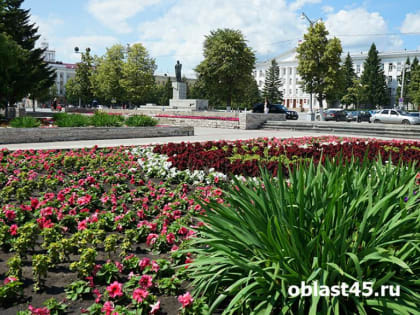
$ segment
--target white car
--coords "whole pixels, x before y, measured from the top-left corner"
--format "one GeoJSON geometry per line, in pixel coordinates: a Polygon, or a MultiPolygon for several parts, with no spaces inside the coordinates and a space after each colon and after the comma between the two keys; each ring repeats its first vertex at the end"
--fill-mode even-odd
{"type": "Polygon", "coordinates": [[[420,124],[420,118],[418,117],[412,116],[408,113],[404,111],[395,109],[384,109],[373,115],[370,119],[371,122],[376,123],[399,124],[412,125],[416,124],[420,124]]]}

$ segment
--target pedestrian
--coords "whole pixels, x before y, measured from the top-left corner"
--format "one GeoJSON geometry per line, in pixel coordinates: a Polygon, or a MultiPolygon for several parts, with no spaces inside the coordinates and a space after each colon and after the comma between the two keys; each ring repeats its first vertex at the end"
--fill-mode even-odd
{"type": "Polygon", "coordinates": [[[268,114],[269,110],[269,105],[267,99],[268,98],[265,98],[264,107],[264,113],[267,114],[268,114]]]}
{"type": "Polygon", "coordinates": [[[57,108],[57,98],[54,98],[52,105],[52,108],[54,112],[57,108]]]}

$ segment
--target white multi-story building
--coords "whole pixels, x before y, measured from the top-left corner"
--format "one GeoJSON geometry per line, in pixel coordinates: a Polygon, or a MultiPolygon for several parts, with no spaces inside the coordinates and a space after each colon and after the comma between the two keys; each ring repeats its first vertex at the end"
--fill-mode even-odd
{"type": "MultiPolygon", "coordinates": [[[[297,67],[298,63],[296,55],[296,48],[275,57],[279,67],[280,78],[283,84],[282,89],[283,90],[284,104],[286,107],[303,111],[310,109],[310,95],[303,91],[300,82],[300,77],[297,71],[297,67]]],[[[420,51],[405,51],[396,52],[380,52],[379,57],[381,61],[387,81],[390,97],[390,107],[395,106],[397,97],[398,77],[402,75],[403,67],[408,57],[412,61],[416,56],[420,61],[420,51]]],[[[265,74],[271,64],[271,59],[264,62],[257,63],[255,68],[254,75],[260,90],[264,88],[265,74]]],[[[362,52],[350,55],[353,61],[355,72],[360,77],[363,71],[363,65],[368,53],[362,52]]],[[[313,94],[313,109],[319,109],[319,104],[313,94]]],[[[343,54],[343,63],[347,54],[343,54]]],[[[324,103],[324,109],[327,103],[324,103]]]]}

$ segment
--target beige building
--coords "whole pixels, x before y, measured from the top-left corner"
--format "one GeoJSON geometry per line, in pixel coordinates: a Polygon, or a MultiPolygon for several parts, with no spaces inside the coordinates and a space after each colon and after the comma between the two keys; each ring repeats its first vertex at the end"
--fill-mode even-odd
{"type": "MultiPolygon", "coordinates": [[[[283,83],[282,90],[283,90],[284,104],[286,107],[302,111],[308,111],[310,108],[310,95],[303,90],[300,83],[301,79],[297,71],[297,67],[298,63],[296,55],[296,49],[293,49],[275,57],[278,64],[280,72],[280,77],[283,83]]],[[[398,79],[402,74],[404,65],[408,56],[411,62],[416,56],[420,61],[420,50],[414,51],[380,52],[379,57],[381,61],[387,81],[390,98],[390,107],[396,105],[398,84],[398,79]]],[[[266,61],[257,63],[254,72],[254,78],[256,79],[259,89],[262,90],[264,86],[265,76],[265,71],[271,66],[271,59],[266,61]]],[[[363,64],[368,54],[367,52],[361,52],[350,55],[353,61],[355,72],[360,77],[363,72],[363,64]]],[[[319,109],[319,104],[313,95],[313,109],[319,109]]],[[[343,63],[347,54],[343,54],[343,63]]],[[[327,103],[324,103],[324,109],[327,103]]]]}

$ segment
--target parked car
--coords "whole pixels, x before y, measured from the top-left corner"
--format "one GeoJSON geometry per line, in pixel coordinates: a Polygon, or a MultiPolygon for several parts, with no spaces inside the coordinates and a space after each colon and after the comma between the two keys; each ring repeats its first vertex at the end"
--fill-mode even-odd
{"type": "Polygon", "coordinates": [[[420,124],[420,117],[412,116],[407,112],[401,110],[393,109],[385,109],[380,111],[374,115],[370,118],[371,122],[376,123],[399,124],[412,125],[416,124],[420,124]]]}
{"type": "MultiPolygon", "coordinates": [[[[276,113],[287,114],[286,110],[276,105],[272,104],[268,104],[268,113],[276,113]]],[[[253,106],[253,112],[256,113],[264,113],[264,103],[258,103],[253,106]]]]}
{"type": "Polygon", "coordinates": [[[299,116],[297,112],[289,109],[283,105],[279,104],[275,104],[273,105],[281,108],[286,111],[286,119],[291,120],[298,120],[299,116]]]}
{"type": "Polygon", "coordinates": [[[420,117],[420,112],[410,112],[409,115],[415,117],[420,117]]]}
{"type": "MultiPolygon", "coordinates": [[[[332,109],[327,109],[323,111],[324,120],[327,121],[347,121],[347,113],[345,110],[336,108],[330,108],[332,109]]],[[[315,119],[319,121],[321,120],[320,112],[318,110],[315,116],[315,119]]]]}
{"type": "Polygon", "coordinates": [[[358,121],[359,116],[359,112],[357,111],[351,111],[347,112],[347,117],[346,117],[348,122],[357,121],[358,121]]]}

